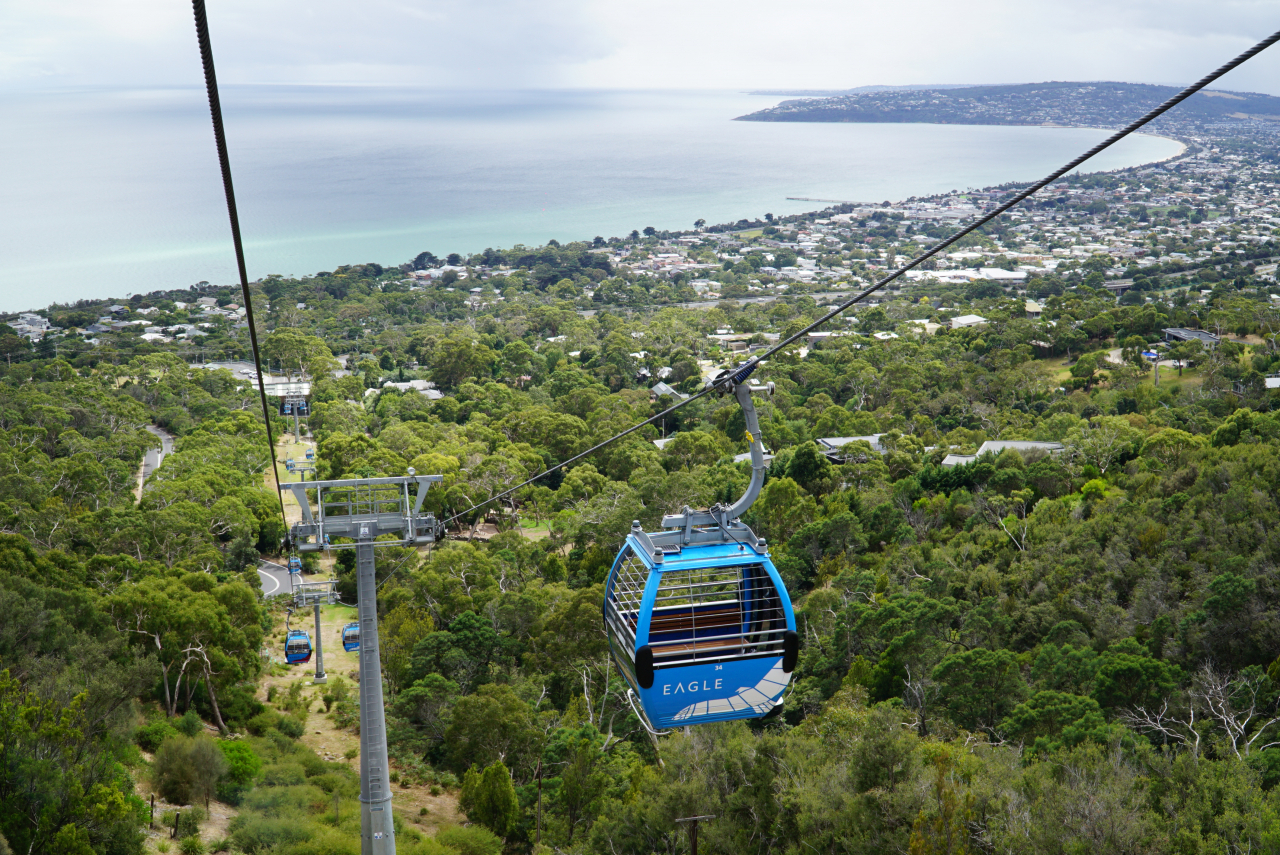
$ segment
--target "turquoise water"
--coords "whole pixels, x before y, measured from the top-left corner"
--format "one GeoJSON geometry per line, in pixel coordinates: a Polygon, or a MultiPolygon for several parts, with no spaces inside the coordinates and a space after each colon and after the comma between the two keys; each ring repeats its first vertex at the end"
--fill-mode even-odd
{"type": "MultiPolygon", "coordinates": [[[[689,228],[698,217],[713,223],[822,208],[787,196],[873,202],[1039,177],[1104,138],[1101,130],[981,126],[760,123],[730,121],[779,99],[726,92],[622,92],[608,91],[432,92],[385,89],[233,86],[222,93],[250,277],[274,273],[299,276],[349,262],[399,263],[426,249],[438,254],[623,234],[643,227],[689,228]]],[[[14,311],[64,301],[235,280],[234,261],[204,93],[196,88],[140,91],[100,90],[0,96],[0,160],[4,191],[0,199],[0,311],[14,311]]],[[[1158,137],[1133,137],[1085,168],[1110,169],[1170,157],[1180,144],[1158,137]]]]}

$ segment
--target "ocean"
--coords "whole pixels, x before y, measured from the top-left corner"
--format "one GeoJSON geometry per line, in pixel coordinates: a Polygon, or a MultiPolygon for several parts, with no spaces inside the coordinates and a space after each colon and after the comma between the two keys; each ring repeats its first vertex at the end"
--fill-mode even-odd
{"type": "MultiPolygon", "coordinates": [[[[464,92],[341,87],[226,86],[222,97],[250,276],[303,275],[349,263],[399,264],[426,249],[436,254],[624,235],[635,228],[688,229],[700,218],[712,223],[819,209],[825,205],[787,197],[850,201],[881,201],[1039,177],[1105,137],[1101,130],[984,126],[733,122],[732,118],[776,103],[780,98],[731,92],[565,91],[464,92]]],[[[233,283],[237,277],[204,90],[174,89],[0,93],[0,187],[0,311],[17,311],[85,298],[120,297],[199,282],[233,283]]],[[[1090,172],[1169,158],[1182,148],[1175,140],[1136,135],[1085,166],[1090,172]]]]}

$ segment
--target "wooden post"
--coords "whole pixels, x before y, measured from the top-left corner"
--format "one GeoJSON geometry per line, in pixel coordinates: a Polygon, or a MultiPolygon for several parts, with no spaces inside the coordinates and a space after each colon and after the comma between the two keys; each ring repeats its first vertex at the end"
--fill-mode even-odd
{"type": "Polygon", "coordinates": [[[691,817],[678,818],[674,821],[677,823],[688,823],[688,831],[690,843],[690,849],[691,855],[697,855],[698,849],[698,828],[700,820],[709,820],[717,818],[713,815],[703,815],[691,817]]]}
{"type": "Polygon", "coordinates": [[[174,826],[171,835],[171,839],[178,839],[178,834],[179,824],[181,813],[180,809],[175,812],[174,826]]]}
{"type": "Polygon", "coordinates": [[[150,803],[149,826],[150,829],[154,829],[154,820],[155,798],[155,794],[152,792],[150,803]]]}

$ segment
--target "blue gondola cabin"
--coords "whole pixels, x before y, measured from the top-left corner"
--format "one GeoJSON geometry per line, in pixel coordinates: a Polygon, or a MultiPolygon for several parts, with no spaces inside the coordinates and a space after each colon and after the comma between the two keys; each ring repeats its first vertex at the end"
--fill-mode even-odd
{"type": "Polygon", "coordinates": [[[360,642],[360,628],[358,623],[353,622],[346,625],[342,631],[342,643],[345,651],[350,652],[359,650],[360,642]]]}
{"type": "Polygon", "coordinates": [[[633,533],[614,564],[606,592],[606,622],[611,653],[638,698],[651,727],[660,728],[765,716],[779,703],[795,667],[798,645],[791,602],[767,554],[735,543],[649,549],[633,533]]]}
{"type": "Polygon", "coordinates": [[[310,662],[312,652],[312,645],[309,633],[303,630],[290,630],[287,635],[285,650],[285,656],[287,664],[301,664],[310,662]]]}
{"type": "Polygon", "coordinates": [[[301,573],[302,569],[302,565],[300,557],[295,555],[296,556],[290,556],[288,560],[288,572],[292,574],[297,573],[301,573]]]}

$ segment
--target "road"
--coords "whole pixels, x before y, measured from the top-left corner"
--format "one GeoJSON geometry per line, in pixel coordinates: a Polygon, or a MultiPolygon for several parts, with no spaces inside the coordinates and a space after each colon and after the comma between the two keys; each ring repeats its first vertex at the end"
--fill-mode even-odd
{"type": "Polygon", "coordinates": [[[141,500],[142,489],[145,482],[163,462],[166,456],[172,452],[174,436],[158,426],[146,424],[145,429],[160,439],[161,445],[159,449],[150,449],[146,450],[138,476],[135,494],[138,500],[141,500]]]}
{"type": "Polygon", "coordinates": [[[268,561],[260,560],[257,570],[261,580],[264,598],[282,594],[289,594],[292,588],[287,567],[268,561]]]}
{"type": "Polygon", "coordinates": [[[166,456],[172,452],[174,436],[158,426],[146,424],[145,429],[161,440],[161,449],[148,449],[144,456],[142,472],[142,478],[144,482],[161,464],[166,456]]]}

